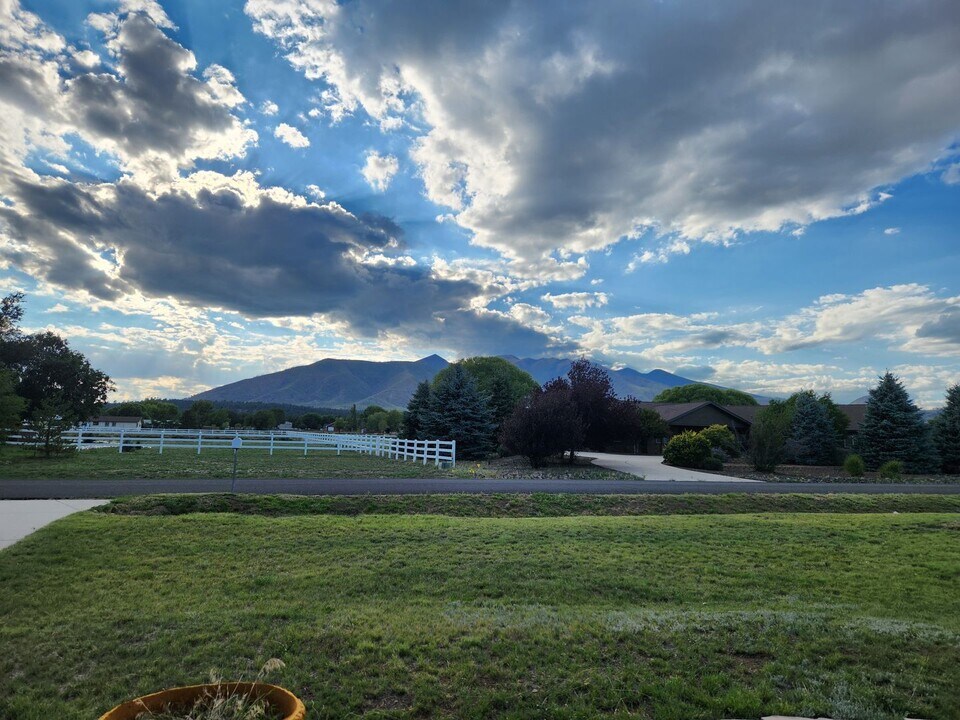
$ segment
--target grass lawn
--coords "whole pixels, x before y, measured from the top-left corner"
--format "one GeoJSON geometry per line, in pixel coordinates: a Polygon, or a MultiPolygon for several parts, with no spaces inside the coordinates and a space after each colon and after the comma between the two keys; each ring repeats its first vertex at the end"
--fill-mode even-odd
{"type": "MultiPolygon", "coordinates": [[[[455,477],[541,477],[599,479],[611,478],[636,479],[634,476],[598,467],[581,457],[574,467],[559,463],[534,472],[520,458],[507,458],[484,462],[460,462],[456,468],[445,470],[428,463],[397,460],[356,453],[313,452],[305,456],[299,451],[278,451],[272,456],[265,450],[240,450],[237,476],[246,478],[455,477]]],[[[0,479],[49,479],[168,478],[231,477],[233,469],[233,455],[230,449],[205,450],[199,455],[193,450],[183,448],[165,449],[163,454],[152,448],[122,453],[108,448],[70,452],[50,458],[36,457],[33,451],[16,447],[0,448],[0,479]]]]}
{"type": "Polygon", "coordinates": [[[94,718],[119,701],[171,685],[203,681],[214,668],[228,677],[249,676],[270,656],[287,662],[275,679],[306,701],[310,718],[564,718],[625,717],[690,719],[792,714],[846,718],[960,718],[960,513],[814,514],[522,517],[453,517],[446,515],[267,515],[211,512],[150,516],[88,511],[59,521],[0,553],[0,718],[94,718]]]}

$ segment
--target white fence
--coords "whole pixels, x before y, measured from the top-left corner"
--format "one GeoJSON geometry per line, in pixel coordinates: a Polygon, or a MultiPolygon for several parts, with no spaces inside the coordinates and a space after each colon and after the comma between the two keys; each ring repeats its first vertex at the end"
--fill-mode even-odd
{"type": "MultiPolygon", "coordinates": [[[[63,442],[80,450],[110,447],[122,452],[139,448],[156,448],[160,454],[171,448],[190,448],[201,454],[203,450],[232,448],[236,437],[242,440],[241,450],[268,450],[270,455],[280,451],[297,451],[306,455],[311,452],[355,452],[394,459],[420,461],[425,465],[430,461],[438,466],[442,463],[456,464],[456,442],[441,440],[408,440],[382,435],[318,433],[297,431],[214,430],[180,429],[130,429],[81,427],[61,433],[63,442]]],[[[31,445],[36,440],[24,431],[7,439],[10,444],[31,445]]]]}

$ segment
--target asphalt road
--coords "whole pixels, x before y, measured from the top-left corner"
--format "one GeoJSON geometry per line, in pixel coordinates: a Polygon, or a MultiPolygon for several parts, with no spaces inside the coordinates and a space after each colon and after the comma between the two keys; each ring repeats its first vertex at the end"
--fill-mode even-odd
{"type": "MultiPolygon", "coordinates": [[[[237,479],[236,492],[265,494],[342,495],[456,493],[536,493],[637,494],[673,494],[694,493],[717,494],[736,492],[753,493],[853,493],[872,494],[899,493],[960,494],[960,485],[928,484],[820,483],[713,482],[689,481],[510,479],[349,479],[237,479]]],[[[0,480],[0,499],[104,498],[139,494],[225,492],[230,490],[230,479],[135,479],[95,480],[0,480]]]]}

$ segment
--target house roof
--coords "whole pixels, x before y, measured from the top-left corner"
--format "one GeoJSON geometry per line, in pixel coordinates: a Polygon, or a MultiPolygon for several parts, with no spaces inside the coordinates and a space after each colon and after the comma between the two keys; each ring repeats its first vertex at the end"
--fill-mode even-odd
{"type": "Polygon", "coordinates": [[[751,424],[751,419],[745,418],[730,407],[720,405],[710,401],[699,401],[701,402],[677,403],[667,403],[641,402],[642,406],[655,411],[669,424],[674,424],[683,417],[705,406],[711,406],[736,419],[747,424],[751,424]]]}
{"type": "Polygon", "coordinates": [[[90,419],[90,422],[113,422],[136,423],[141,422],[142,418],[138,416],[97,416],[90,419]]]}

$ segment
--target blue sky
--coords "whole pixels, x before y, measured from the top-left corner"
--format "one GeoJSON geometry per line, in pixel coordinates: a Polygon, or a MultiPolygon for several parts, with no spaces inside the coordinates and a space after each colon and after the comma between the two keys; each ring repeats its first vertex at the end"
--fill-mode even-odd
{"type": "Polygon", "coordinates": [[[294,0],[276,2],[45,1],[0,3],[0,272],[6,290],[26,290],[29,328],[54,327],[116,379],[119,397],[181,396],[226,382],[328,357],[411,359],[435,352],[450,358],[479,354],[589,357],[646,371],[657,367],[771,396],[809,387],[848,400],[863,395],[886,368],[898,373],[922,405],[936,406],[960,372],[960,7],[950,2],[856,4],[731,2],[709,7],[686,3],[539,4],[294,0]]]}

